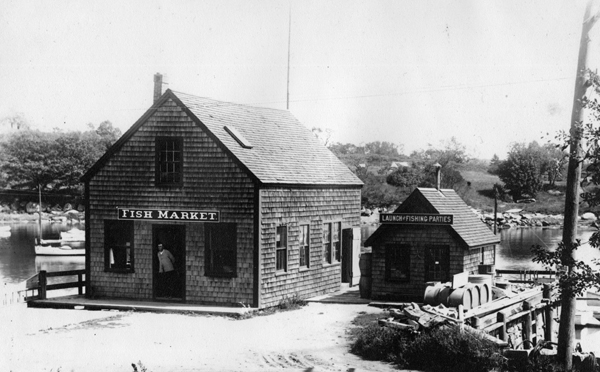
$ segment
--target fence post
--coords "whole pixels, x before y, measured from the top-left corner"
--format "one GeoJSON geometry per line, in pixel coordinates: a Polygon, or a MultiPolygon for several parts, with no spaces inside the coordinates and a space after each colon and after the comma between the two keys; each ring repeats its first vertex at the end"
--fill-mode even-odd
{"type": "Polygon", "coordinates": [[[42,269],[39,273],[39,282],[38,293],[39,299],[44,300],[45,300],[47,295],[46,290],[47,282],[46,271],[42,269]]]}
{"type": "Polygon", "coordinates": [[[525,315],[525,319],[523,327],[523,346],[525,350],[532,348],[532,320],[531,303],[528,301],[524,301],[523,306],[523,310],[529,312],[525,315]]]}
{"type": "Polygon", "coordinates": [[[543,299],[547,300],[546,305],[544,309],[545,314],[544,337],[545,341],[552,341],[553,331],[553,319],[554,315],[551,303],[551,288],[549,284],[543,284],[543,299]]]}
{"type": "Polygon", "coordinates": [[[507,337],[506,332],[507,331],[506,316],[505,312],[501,311],[497,313],[497,320],[498,322],[503,323],[499,330],[499,338],[504,341],[507,341],[507,337]]]}
{"type": "Polygon", "coordinates": [[[81,295],[83,294],[83,288],[82,284],[83,278],[83,274],[79,273],[81,274],[78,274],[78,294],[81,295]]]}

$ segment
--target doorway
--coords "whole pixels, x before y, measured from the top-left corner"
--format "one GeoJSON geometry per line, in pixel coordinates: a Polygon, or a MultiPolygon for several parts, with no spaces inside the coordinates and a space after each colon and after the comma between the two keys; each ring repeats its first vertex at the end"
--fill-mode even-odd
{"type": "Polygon", "coordinates": [[[186,256],[185,235],[186,231],[184,225],[153,225],[152,233],[153,233],[152,245],[153,259],[153,297],[158,300],[185,301],[185,260],[186,256]],[[163,246],[163,251],[159,256],[159,244],[163,246]]]}

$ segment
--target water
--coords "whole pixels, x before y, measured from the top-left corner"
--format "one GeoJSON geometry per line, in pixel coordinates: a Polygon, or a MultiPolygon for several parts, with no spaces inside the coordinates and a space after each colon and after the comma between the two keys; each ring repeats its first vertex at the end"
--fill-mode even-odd
{"type": "MultiPolygon", "coordinates": [[[[80,256],[66,257],[36,256],[34,248],[35,239],[39,233],[39,227],[37,223],[31,222],[26,223],[12,223],[7,226],[11,226],[10,234],[0,230],[0,283],[15,284],[22,282],[34,275],[41,270],[52,271],[74,270],[85,269],[85,256],[80,256]]],[[[57,239],[61,231],[66,231],[74,227],[84,229],[83,224],[42,223],[42,227],[43,237],[47,239],[57,239]]],[[[6,226],[6,224],[0,224],[0,226],[6,226]]]]}

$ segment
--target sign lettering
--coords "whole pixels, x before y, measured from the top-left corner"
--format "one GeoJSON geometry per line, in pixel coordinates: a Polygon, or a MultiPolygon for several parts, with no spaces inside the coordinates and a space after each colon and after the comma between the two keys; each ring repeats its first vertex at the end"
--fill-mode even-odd
{"type": "Polygon", "coordinates": [[[453,215],[431,214],[422,214],[400,213],[381,213],[380,216],[380,223],[393,224],[413,224],[436,225],[453,225],[453,215]]]}
{"type": "Polygon", "coordinates": [[[199,211],[170,210],[148,209],[117,208],[119,220],[175,220],[182,221],[205,222],[220,222],[220,211],[199,211]]]}

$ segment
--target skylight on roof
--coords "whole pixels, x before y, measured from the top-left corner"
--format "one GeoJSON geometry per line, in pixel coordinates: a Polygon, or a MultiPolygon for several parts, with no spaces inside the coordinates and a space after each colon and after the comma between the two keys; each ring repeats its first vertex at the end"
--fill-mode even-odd
{"type": "Polygon", "coordinates": [[[253,146],[250,141],[247,140],[235,127],[231,126],[224,126],[224,128],[240,145],[244,148],[251,149],[253,146]]]}

